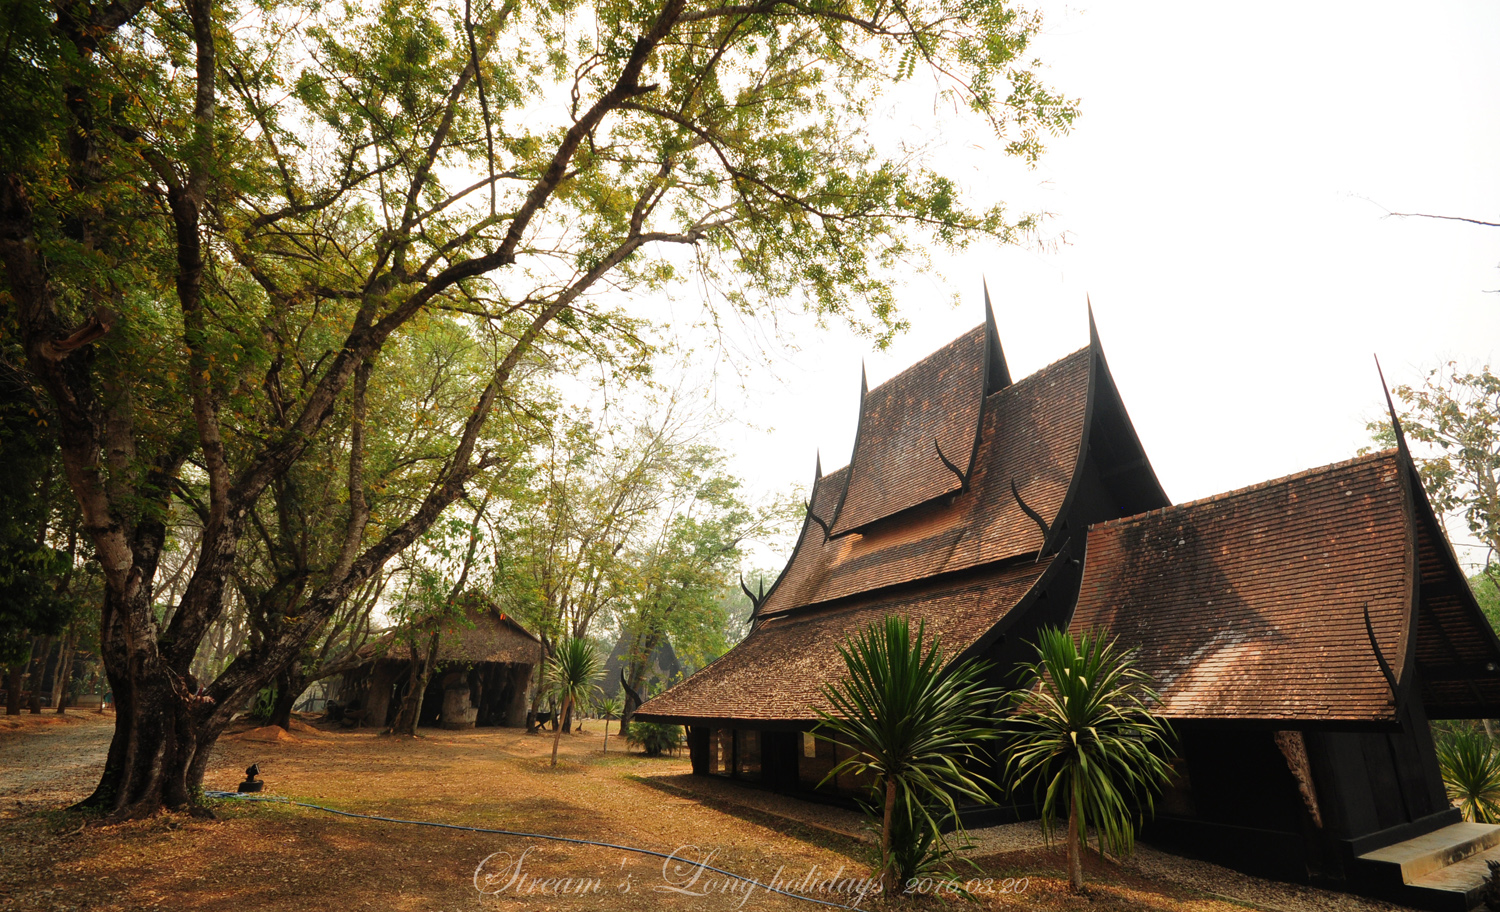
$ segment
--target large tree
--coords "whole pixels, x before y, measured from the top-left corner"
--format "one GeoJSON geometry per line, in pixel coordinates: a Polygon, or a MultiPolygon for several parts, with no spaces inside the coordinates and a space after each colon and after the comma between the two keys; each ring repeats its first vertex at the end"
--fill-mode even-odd
{"type": "MultiPolygon", "coordinates": [[[[6,325],[16,324],[31,382],[44,393],[62,464],[105,581],[100,648],[119,711],[105,770],[89,803],[125,817],[191,804],[213,743],[238,707],[300,654],[347,598],[432,525],[473,484],[511,459],[502,425],[527,408],[517,375],[543,355],[609,357],[636,347],[643,327],[597,297],[601,288],[652,291],[691,266],[723,279],[723,301],[748,311],[774,300],[887,332],[899,326],[884,270],[913,254],[918,231],[954,244],[978,233],[1006,239],[1018,228],[998,209],[971,211],[955,184],[905,147],[886,148],[865,135],[864,120],[890,82],[923,73],[957,106],[988,120],[1016,156],[1035,156],[1042,133],[1067,127],[1074,107],[1043,88],[1025,51],[1039,21],[999,0],[823,0],[719,5],[685,0],[333,4],[219,0],[9,0],[0,21],[0,252],[6,325]],[[248,644],[211,683],[191,680],[191,663],[222,611],[258,511],[300,464],[337,454],[343,502],[329,559],[282,621],[248,644]],[[460,419],[445,421],[420,491],[376,515],[368,471],[370,399],[405,363],[394,353],[437,323],[464,328],[486,352],[486,370],[460,419]],[[152,609],[173,500],[191,495],[202,508],[201,531],[185,584],[166,622],[152,609]]],[[[417,434],[426,414],[392,417],[417,434]]]]}

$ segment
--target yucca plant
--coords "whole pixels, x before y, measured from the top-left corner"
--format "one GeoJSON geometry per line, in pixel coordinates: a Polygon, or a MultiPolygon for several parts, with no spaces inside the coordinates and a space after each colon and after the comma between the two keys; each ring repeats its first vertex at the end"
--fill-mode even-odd
{"type": "Polygon", "coordinates": [[[1437,753],[1442,778],[1449,798],[1458,805],[1465,819],[1472,822],[1488,824],[1500,823],[1500,752],[1485,732],[1476,728],[1465,727],[1438,734],[1437,753]]]}
{"type": "Polygon", "coordinates": [[[819,735],[847,746],[852,755],[837,764],[824,781],[845,773],[870,779],[875,816],[881,821],[881,881],[887,891],[894,890],[927,865],[948,855],[940,834],[943,823],[957,821],[957,799],[990,804],[992,783],[974,770],[983,763],[983,745],[998,735],[991,715],[1004,693],[983,683],[986,664],[971,660],[947,670],[939,643],[927,641],[923,624],[912,637],[907,619],[891,615],[838,647],[847,671],[841,682],[821,688],[833,711],[819,710],[819,735]]]}
{"type": "Polygon", "coordinates": [[[599,689],[596,680],[602,672],[602,664],[592,643],[583,638],[569,638],[558,645],[551,666],[551,690],[560,703],[559,722],[554,737],[551,765],[556,765],[563,722],[574,704],[586,703],[599,689]]]}
{"type": "Polygon", "coordinates": [[[1012,694],[1007,778],[1014,788],[1032,784],[1048,840],[1058,817],[1065,813],[1068,823],[1067,845],[1070,886],[1075,892],[1083,890],[1081,851],[1089,827],[1096,828],[1102,852],[1106,845],[1118,856],[1131,852],[1141,810],[1152,811],[1154,794],[1168,781],[1172,734],[1166,722],[1152,715],[1151,708],[1159,699],[1150,677],[1135,667],[1133,651],[1121,648],[1101,631],[1085,631],[1077,637],[1056,628],[1043,628],[1036,643],[1039,661],[1022,667],[1026,685],[1012,694]]]}
{"type": "Polygon", "coordinates": [[[609,722],[621,716],[624,709],[624,695],[618,693],[614,696],[601,698],[595,701],[595,709],[604,717],[604,752],[607,753],[609,736],[609,722]]]}

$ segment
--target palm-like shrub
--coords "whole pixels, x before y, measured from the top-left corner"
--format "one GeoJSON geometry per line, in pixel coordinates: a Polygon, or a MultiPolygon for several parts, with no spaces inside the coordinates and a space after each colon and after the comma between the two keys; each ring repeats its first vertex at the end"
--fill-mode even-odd
{"type": "Polygon", "coordinates": [[[605,720],[604,731],[604,752],[607,753],[609,736],[609,722],[621,716],[624,709],[624,697],[622,693],[614,696],[601,698],[595,701],[594,707],[605,720]]]}
{"type": "Polygon", "coordinates": [[[630,724],[627,738],[629,743],[640,746],[647,756],[658,756],[663,753],[677,750],[682,742],[682,734],[681,725],[635,721],[630,724]]]}
{"type": "Polygon", "coordinates": [[[1466,821],[1489,824],[1500,823],[1500,752],[1485,732],[1474,728],[1461,728],[1438,735],[1437,751],[1441,775],[1449,798],[1459,806],[1466,821]]]}
{"type": "Polygon", "coordinates": [[[1131,852],[1141,809],[1152,810],[1154,794],[1167,782],[1172,733],[1166,723],[1151,714],[1150,706],[1160,700],[1149,677],[1133,665],[1134,654],[1100,632],[1084,632],[1077,637],[1050,627],[1039,632],[1038,661],[1022,668],[1030,684],[1012,695],[1010,754],[1006,769],[1008,779],[1015,787],[1033,786],[1049,840],[1056,819],[1065,812],[1068,822],[1067,844],[1070,885],[1075,892],[1084,887],[1080,852],[1089,827],[1097,829],[1101,853],[1106,845],[1118,856],[1131,852]]]}
{"type": "Polygon", "coordinates": [[[881,831],[882,881],[888,891],[910,879],[922,868],[948,854],[940,833],[942,823],[957,820],[956,799],[990,803],[991,782],[972,770],[982,762],[982,745],[997,736],[991,715],[1003,693],[982,683],[986,664],[970,660],[948,670],[938,642],[927,643],[923,624],[913,639],[907,619],[889,615],[881,625],[873,625],[839,648],[847,673],[838,684],[821,688],[834,711],[820,711],[819,734],[845,745],[853,754],[836,765],[824,781],[846,772],[869,779],[881,831]]]}
{"type": "MultiPolygon", "coordinates": [[[[566,720],[573,705],[585,703],[599,689],[596,680],[602,672],[602,664],[591,642],[583,638],[570,638],[560,643],[553,658],[551,688],[561,705],[559,720],[566,720]]],[[[551,765],[556,765],[562,727],[561,722],[555,731],[551,765]]]]}

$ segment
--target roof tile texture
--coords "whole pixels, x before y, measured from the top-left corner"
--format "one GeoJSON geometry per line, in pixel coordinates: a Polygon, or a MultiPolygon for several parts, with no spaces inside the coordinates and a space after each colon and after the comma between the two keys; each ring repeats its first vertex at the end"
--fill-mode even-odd
{"type": "Polygon", "coordinates": [[[1366,603],[1380,649],[1399,677],[1410,623],[1413,586],[1409,519],[1396,454],[1390,450],[1204,500],[1091,527],[1083,581],[1071,629],[1107,628],[1127,646],[1140,647],[1139,666],[1155,677],[1163,697],[1161,714],[1171,719],[1378,720],[1395,716],[1391,695],[1366,631],[1363,610],[1366,603]]]}
{"type": "MultiPolygon", "coordinates": [[[[536,664],[541,661],[542,645],[538,639],[513,619],[491,606],[470,606],[467,622],[454,622],[443,630],[439,643],[439,662],[490,662],[536,664]]],[[[396,629],[390,629],[378,635],[360,649],[359,654],[370,661],[385,659],[405,662],[409,660],[408,648],[404,642],[398,641],[396,629]]]]}
{"type": "MultiPolygon", "coordinates": [[[[1027,504],[1053,523],[1069,488],[1081,445],[1091,358],[1085,348],[990,396],[984,411],[982,435],[968,491],[914,509],[891,523],[878,523],[862,532],[825,540],[822,529],[809,522],[781,579],[760,611],[763,617],[812,604],[1036,552],[1044,544],[1040,528],[1022,511],[1010,489],[1012,478],[1027,504]]],[[[827,474],[814,489],[813,510],[827,522],[829,514],[818,510],[836,498],[847,468],[827,474]]]]}
{"type": "Polygon", "coordinates": [[[969,470],[984,397],[987,335],[983,324],[951,342],[888,381],[867,392],[862,399],[856,449],[851,458],[848,490],[832,530],[839,535],[960,489],[962,481],[942,462],[937,449],[963,473],[969,470]]]}
{"type": "Polygon", "coordinates": [[[850,637],[894,613],[908,617],[913,627],[924,621],[928,638],[936,638],[950,661],[990,631],[1026,594],[1046,569],[1047,563],[1026,563],[904,597],[869,598],[839,608],[768,619],[727,654],[640,708],[639,717],[668,719],[711,718],[756,721],[806,721],[818,719],[813,707],[830,708],[818,689],[842,678],[846,668],[837,648],[850,637]]]}

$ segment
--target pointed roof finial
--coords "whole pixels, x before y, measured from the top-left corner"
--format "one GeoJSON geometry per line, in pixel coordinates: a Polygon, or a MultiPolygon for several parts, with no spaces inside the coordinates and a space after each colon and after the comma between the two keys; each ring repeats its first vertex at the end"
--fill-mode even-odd
{"type": "Polygon", "coordinates": [[[861,365],[861,398],[863,399],[868,390],[866,366],[864,361],[862,358],[861,365]]]}
{"type": "Polygon", "coordinates": [[[1086,294],[1086,305],[1088,318],[1090,346],[1097,354],[1101,348],[1097,326],[1091,302],[1086,294]]]}
{"type": "Polygon", "coordinates": [[[815,481],[821,479],[823,476],[823,472],[821,466],[821,460],[820,449],[816,451],[815,466],[815,481]]]}
{"type": "Polygon", "coordinates": [[[1012,381],[1001,345],[986,280],[982,275],[985,315],[986,332],[988,347],[987,357],[988,369],[986,381],[986,394],[994,393],[1010,385],[1012,381]]]}
{"type": "Polygon", "coordinates": [[[1405,438],[1403,429],[1395,408],[1388,384],[1385,380],[1377,355],[1375,361],[1377,369],[1377,373],[1380,378],[1383,392],[1385,396],[1398,449],[1402,458],[1408,462],[1412,461],[1405,438]]]}

